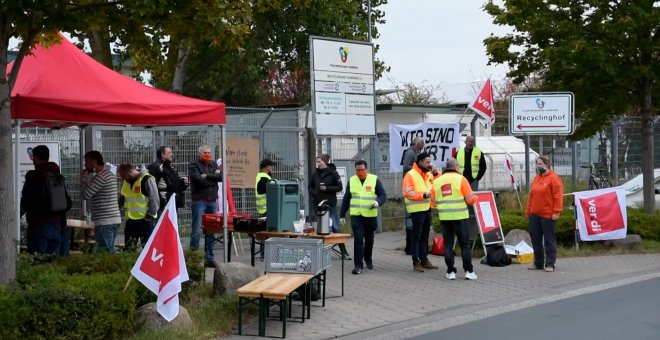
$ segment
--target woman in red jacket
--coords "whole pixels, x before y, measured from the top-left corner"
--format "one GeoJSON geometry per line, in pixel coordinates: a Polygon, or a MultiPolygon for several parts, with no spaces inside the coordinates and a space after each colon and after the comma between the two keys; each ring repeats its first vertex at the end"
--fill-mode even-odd
{"type": "Polygon", "coordinates": [[[544,156],[539,156],[536,160],[536,167],[537,175],[532,182],[527,207],[525,213],[528,219],[528,226],[534,252],[534,263],[528,268],[531,270],[538,270],[543,269],[547,272],[554,272],[557,249],[555,230],[556,223],[563,208],[563,185],[561,179],[554,171],[550,170],[551,163],[548,157],[544,156]]]}

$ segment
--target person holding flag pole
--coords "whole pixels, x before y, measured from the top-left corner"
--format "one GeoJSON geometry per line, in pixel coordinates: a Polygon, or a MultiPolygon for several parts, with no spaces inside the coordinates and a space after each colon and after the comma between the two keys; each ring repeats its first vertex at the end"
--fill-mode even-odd
{"type": "Polygon", "coordinates": [[[189,279],[178,231],[178,218],[175,198],[176,194],[172,194],[150,237],[147,242],[131,271],[131,275],[124,290],[128,287],[133,277],[140,282],[157,296],[157,310],[169,323],[179,314],[179,304],[178,293],[182,291],[181,284],[189,279]]]}
{"type": "Polygon", "coordinates": [[[520,209],[522,209],[522,205],[519,194],[519,189],[518,184],[515,179],[515,177],[513,173],[513,169],[511,163],[508,158],[505,158],[504,171],[504,173],[508,174],[510,176],[512,185],[516,194],[519,203],[520,209]]]}

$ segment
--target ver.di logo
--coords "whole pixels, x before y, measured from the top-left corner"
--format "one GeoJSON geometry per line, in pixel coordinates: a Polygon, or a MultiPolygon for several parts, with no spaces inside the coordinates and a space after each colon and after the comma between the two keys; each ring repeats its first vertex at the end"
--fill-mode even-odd
{"type": "Polygon", "coordinates": [[[348,48],[346,47],[339,47],[339,55],[342,62],[342,63],[346,63],[348,56],[348,48]]]}
{"type": "Polygon", "coordinates": [[[536,98],[536,104],[538,108],[539,109],[543,109],[545,105],[545,103],[542,99],[538,98],[537,100],[536,98]]]}

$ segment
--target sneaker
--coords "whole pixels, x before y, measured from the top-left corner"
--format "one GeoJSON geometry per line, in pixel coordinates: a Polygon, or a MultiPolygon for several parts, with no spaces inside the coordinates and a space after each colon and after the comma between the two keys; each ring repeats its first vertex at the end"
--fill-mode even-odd
{"type": "Polygon", "coordinates": [[[470,280],[475,280],[477,279],[477,275],[473,272],[466,272],[465,275],[465,279],[470,280]]]}
{"type": "Polygon", "coordinates": [[[361,273],[362,269],[358,267],[357,267],[352,270],[352,274],[357,275],[359,275],[361,273]]]}
{"type": "Polygon", "coordinates": [[[438,266],[434,266],[430,261],[426,261],[421,264],[423,268],[428,269],[436,269],[440,268],[438,266]]]}
{"type": "Polygon", "coordinates": [[[544,269],[545,272],[553,272],[555,271],[555,267],[553,266],[546,266],[544,269]]]}
{"type": "Polygon", "coordinates": [[[208,268],[216,268],[217,266],[216,262],[214,261],[205,261],[204,266],[208,268]]]}
{"type": "Polygon", "coordinates": [[[367,265],[366,266],[369,270],[373,270],[374,266],[373,268],[373,263],[369,262],[365,264],[367,265]]]}
{"type": "Polygon", "coordinates": [[[424,272],[424,268],[419,262],[415,262],[413,266],[414,266],[414,271],[419,272],[424,272]]]}
{"type": "Polygon", "coordinates": [[[452,273],[447,273],[445,276],[446,279],[451,280],[455,280],[456,278],[456,273],[454,272],[450,272],[452,273]]]}
{"type": "Polygon", "coordinates": [[[527,268],[529,269],[527,270],[539,270],[543,269],[541,267],[537,267],[537,266],[533,264],[527,268]]]}

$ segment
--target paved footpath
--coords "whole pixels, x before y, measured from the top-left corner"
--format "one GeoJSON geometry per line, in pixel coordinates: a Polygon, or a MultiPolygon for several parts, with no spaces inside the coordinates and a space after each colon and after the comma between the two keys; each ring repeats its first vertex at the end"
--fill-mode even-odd
{"type": "MultiPolygon", "coordinates": [[[[395,248],[400,248],[405,244],[403,231],[380,233],[376,235],[374,250],[374,270],[365,269],[361,275],[351,275],[352,261],[345,261],[345,295],[341,298],[341,260],[335,258],[328,272],[328,281],[326,306],[321,308],[320,301],[312,303],[311,318],[302,323],[294,321],[287,322],[287,339],[401,339],[531,306],[653,278],[660,277],[660,254],[642,255],[623,255],[565,258],[558,258],[556,272],[529,271],[526,265],[514,265],[498,268],[480,264],[478,259],[472,260],[479,280],[473,281],[464,280],[460,257],[455,258],[459,272],[455,281],[446,280],[444,276],[446,269],[443,258],[429,255],[430,261],[441,268],[420,273],[414,272],[411,258],[395,248]]],[[[281,334],[281,323],[277,321],[267,321],[266,336],[278,338],[281,334]]],[[[255,317],[243,327],[243,334],[257,334],[257,321],[255,317]]],[[[239,255],[231,259],[249,264],[249,255],[239,255]]],[[[231,335],[230,339],[251,339],[260,337],[231,335]]],[[[293,315],[299,312],[300,306],[294,304],[293,315]]],[[[351,238],[348,245],[349,251],[353,255],[351,238]]],[[[212,277],[212,270],[206,274],[212,277]]]]}

